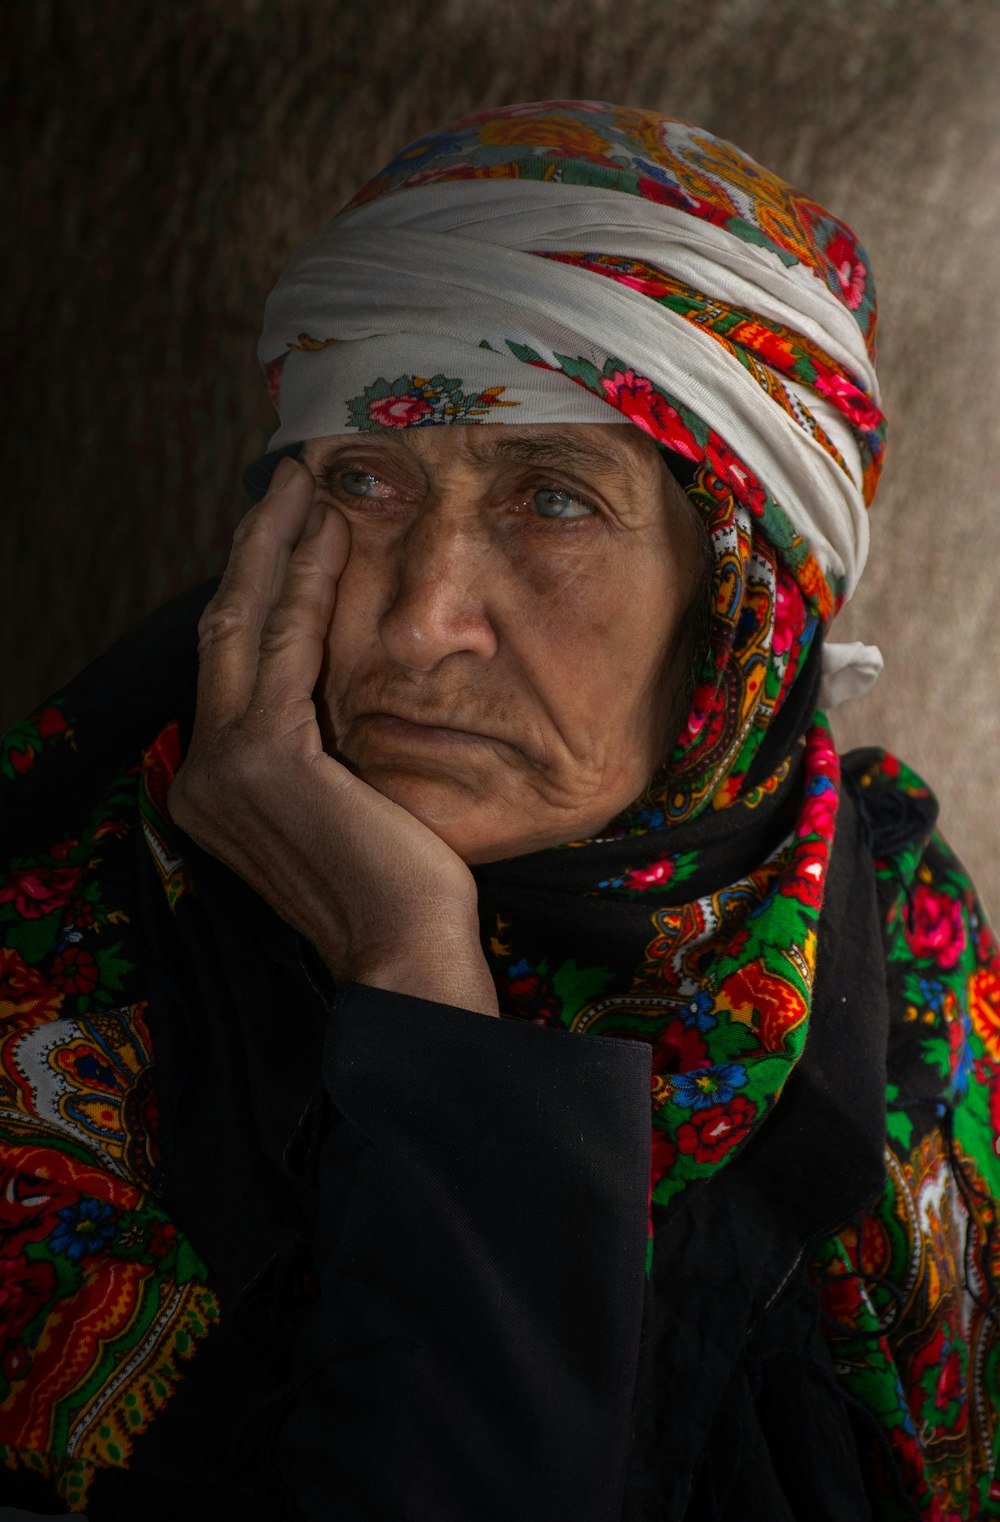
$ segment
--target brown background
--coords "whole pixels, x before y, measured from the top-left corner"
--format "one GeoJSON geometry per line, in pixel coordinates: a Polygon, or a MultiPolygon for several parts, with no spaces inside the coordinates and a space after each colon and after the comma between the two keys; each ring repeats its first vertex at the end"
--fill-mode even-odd
{"type": "Polygon", "coordinates": [[[1000,9],[993,0],[616,0],[378,0],[362,6],[307,0],[157,0],[10,0],[3,13],[7,174],[1,254],[13,331],[7,337],[8,420],[0,613],[0,727],[25,711],[149,608],[220,567],[243,500],[236,483],[273,426],[253,354],[264,297],[285,259],[406,139],[459,113],[507,101],[582,95],[662,109],[729,137],[857,226],[873,257],[881,288],[881,370],[891,423],[889,467],[873,518],[874,558],[842,633],[880,642],[889,668],[872,694],[836,719],[841,743],[886,742],[923,771],[943,799],[945,826],[997,912],[1000,907],[1000,644],[996,584],[1000,563],[1000,268],[1000,9]]]}

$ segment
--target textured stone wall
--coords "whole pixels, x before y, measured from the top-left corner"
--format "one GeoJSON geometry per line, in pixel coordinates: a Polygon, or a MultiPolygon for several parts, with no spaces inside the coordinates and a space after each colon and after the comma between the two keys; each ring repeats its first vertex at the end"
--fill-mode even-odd
{"type": "Polygon", "coordinates": [[[454,0],[327,4],[319,0],[208,0],[147,6],[127,0],[27,0],[5,8],[6,189],[0,255],[13,330],[7,349],[8,411],[0,614],[0,720],[13,720],[150,607],[221,566],[241,504],[238,475],[272,427],[253,355],[263,298],[284,260],[402,141],[454,115],[504,101],[583,95],[660,108],[733,139],[856,225],[873,256],[881,290],[881,369],[891,423],[889,467],[873,516],[873,561],[842,631],[881,643],[889,668],[873,694],[836,719],[842,743],[886,742],[923,771],[941,796],[946,827],[997,910],[1000,906],[1000,641],[995,583],[1000,572],[1000,424],[1000,10],[993,0],[636,0],[454,0]]]}

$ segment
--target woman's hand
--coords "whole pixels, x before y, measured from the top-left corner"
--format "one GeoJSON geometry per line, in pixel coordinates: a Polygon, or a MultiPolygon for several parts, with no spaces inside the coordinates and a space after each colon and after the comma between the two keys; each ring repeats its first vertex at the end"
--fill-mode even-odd
{"type": "Polygon", "coordinates": [[[446,843],[408,812],[370,787],[324,751],[312,696],[350,542],[349,526],[335,507],[312,505],[313,481],[305,467],[287,459],[279,463],[269,495],[248,513],[237,530],[225,576],[199,622],[200,658],[195,726],[190,748],[169,793],[173,819],[205,849],[229,865],[314,945],[338,981],[353,981],[497,1015],[496,993],[479,942],[476,885],[467,866],[446,843]]]}

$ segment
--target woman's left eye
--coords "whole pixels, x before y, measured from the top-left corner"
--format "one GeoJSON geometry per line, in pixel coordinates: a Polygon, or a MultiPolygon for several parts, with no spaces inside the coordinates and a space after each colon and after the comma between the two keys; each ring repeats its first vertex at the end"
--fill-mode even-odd
{"type": "Polygon", "coordinates": [[[553,488],[544,488],[534,491],[531,499],[535,509],[541,517],[552,519],[573,519],[593,515],[594,509],[582,499],[571,492],[553,488]]]}

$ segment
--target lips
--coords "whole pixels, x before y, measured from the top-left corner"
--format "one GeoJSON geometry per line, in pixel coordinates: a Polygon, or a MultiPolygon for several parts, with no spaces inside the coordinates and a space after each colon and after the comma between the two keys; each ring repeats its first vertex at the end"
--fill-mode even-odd
{"type": "Polygon", "coordinates": [[[382,710],[360,715],[354,724],[364,724],[387,738],[414,743],[499,743],[496,737],[478,729],[455,723],[454,717],[429,717],[425,715],[417,718],[382,710]]]}

